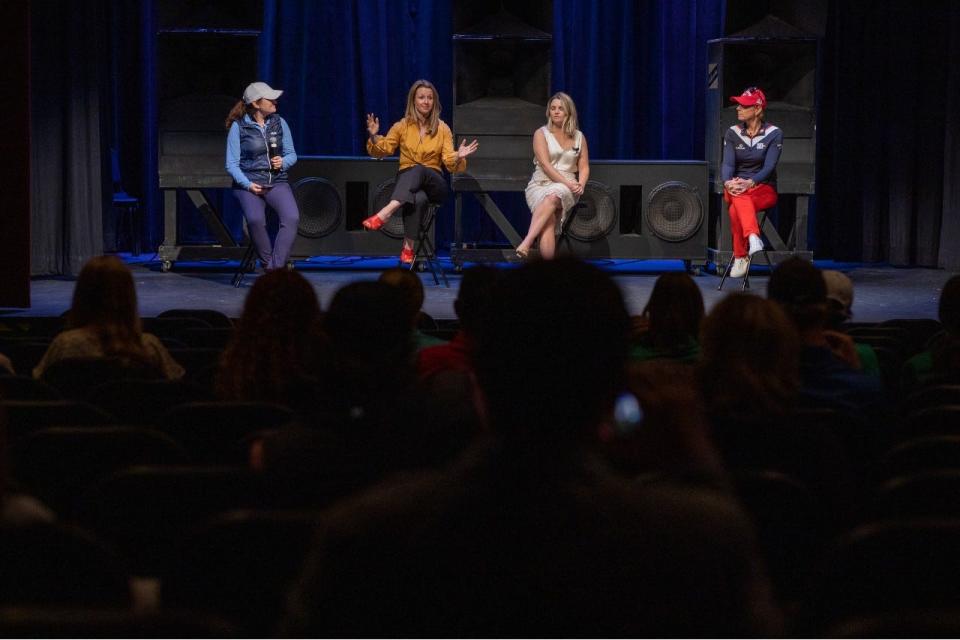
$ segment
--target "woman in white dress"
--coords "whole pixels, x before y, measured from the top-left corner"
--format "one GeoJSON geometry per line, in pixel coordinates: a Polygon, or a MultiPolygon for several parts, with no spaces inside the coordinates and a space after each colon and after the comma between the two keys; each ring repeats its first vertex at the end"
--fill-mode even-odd
{"type": "Polygon", "coordinates": [[[517,256],[526,259],[534,242],[538,239],[540,256],[544,259],[553,259],[556,248],[556,234],[558,226],[578,201],[589,178],[589,159],[586,137],[578,130],[576,108],[570,96],[559,91],[549,99],[546,111],[547,124],[536,131],[533,137],[534,162],[535,170],[525,191],[527,203],[532,213],[531,223],[527,235],[516,249],[517,256]]]}

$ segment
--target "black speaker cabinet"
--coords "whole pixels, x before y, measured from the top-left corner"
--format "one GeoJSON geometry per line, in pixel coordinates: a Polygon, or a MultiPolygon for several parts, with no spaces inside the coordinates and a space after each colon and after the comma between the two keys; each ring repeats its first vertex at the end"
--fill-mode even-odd
{"type": "MultiPolygon", "coordinates": [[[[363,157],[301,157],[289,173],[289,178],[300,212],[300,220],[297,237],[292,250],[293,257],[299,258],[320,255],[387,256],[399,253],[404,232],[404,218],[398,210],[380,230],[375,232],[364,230],[361,222],[387,204],[393,188],[398,165],[397,158],[374,159],[363,157]]],[[[429,236],[433,242],[434,227],[429,236]]]]}
{"type": "MultiPolygon", "coordinates": [[[[471,181],[490,191],[507,181],[521,188],[529,178],[531,133],[546,122],[546,102],[550,95],[553,21],[552,0],[528,0],[522,3],[504,3],[497,0],[456,0],[453,4],[453,122],[458,138],[477,139],[481,145],[469,162],[471,181]]],[[[454,190],[459,190],[462,181],[457,176],[452,183],[454,190]]]]}
{"type": "Polygon", "coordinates": [[[571,250],[574,254],[587,258],[652,259],[680,259],[699,266],[705,264],[707,244],[707,163],[700,161],[602,161],[591,161],[590,179],[569,223],[560,251],[571,250]]]}
{"type": "Polygon", "coordinates": [[[246,248],[238,244],[202,190],[230,188],[231,181],[224,169],[225,119],[248,83],[256,79],[258,36],[261,28],[262,8],[259,0],[245,0],[231,5],[227,15],[209,3],[199,10],[170,0],[157,3],[159,29],[156,37],[158,110],[158,184],[163,194],[164,212],[164,239],[158,249],[163,271],[169,270],[175,261],[241,259],[246,248]],[[177,233],[180,218],[199,214],[215,239],[213,244],[182,243],[177,233]],[[185,191],[193,206],[188,208],[180,206],[185,200],[178,197],[178,191],[185,191]]]}

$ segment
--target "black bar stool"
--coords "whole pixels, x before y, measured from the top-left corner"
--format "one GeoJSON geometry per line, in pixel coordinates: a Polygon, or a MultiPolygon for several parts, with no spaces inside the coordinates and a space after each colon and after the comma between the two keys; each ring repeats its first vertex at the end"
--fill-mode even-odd
{"type": "Polygon", "coordinates": [[[428,266],[433,276],[436,285],[440,284],[441,277],[445,287],[450,288],[445,272],[436,255],[434,245],[429,236],[439,205],[427,204],[426,210],[423,215],[414,245],[414,258],[408,269],[413,270],[420,261],[421,271],[424,263],[428,266]]]}

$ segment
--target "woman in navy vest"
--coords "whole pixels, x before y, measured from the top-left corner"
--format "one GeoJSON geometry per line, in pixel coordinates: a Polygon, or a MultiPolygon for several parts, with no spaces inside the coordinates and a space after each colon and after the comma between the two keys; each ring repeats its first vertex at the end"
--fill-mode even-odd
{"type": "Polygon", "coordinates": [[[273,89],[264,82],[254,82],[245,89],[242,100],[238,101],[226,118],[227,132],[226,169],[233,179],[233,188],[247,221],[250,235],[266,271],[285,267],[296,236],[299,217],[298,207],[287,179],[287,171],[297,160],[290,129],[284,119],[277,115],[276,101],[284,91],[273,89]],[[280,223],[275,243],[272,247],[266,227],[266,205],[277,211],[280,223]]]}
{"type": "Polygon", "coordinates": [[[738,96],[734,96],[729,99],[737,104],[736,110],[739,123],[728,128],[724,135],[721,173],[724,186],[724,198],[728,205],[731,224],[734,260],[729,276],[736,278],[745,276],[749,270],[750,258],[753,254],[764,249],[757,218],[757,212],[774,206],[777,202],[776,179],[776,166],[781,153],[783,136],[780,129],[764,120],[767,101],[762,90],[751,86],[738,96]]]}

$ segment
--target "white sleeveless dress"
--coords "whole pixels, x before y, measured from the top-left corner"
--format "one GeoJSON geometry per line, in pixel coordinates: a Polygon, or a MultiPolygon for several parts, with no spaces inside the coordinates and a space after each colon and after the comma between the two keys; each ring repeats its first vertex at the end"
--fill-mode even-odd
{"type": "MultiPolygon", "coordinates": [[[[531,179],[525,190],[526,201],[532,213],[545,197],[555,194],[561,201],[563,210],[561,218],[565,218],[568,211],[574,207],[577,203],[579,196],[573,193],[566,185],[552,181],[542,170],[538,161],[534,158],[535,169],[531,179]]],[[[560,174],[575,182],[582,141],[582,134],[578,129],[574,135],[574,143],[572,148],[565,151],[546,125],[542,128],[547,144],[550,163],[560,174]]]]}

